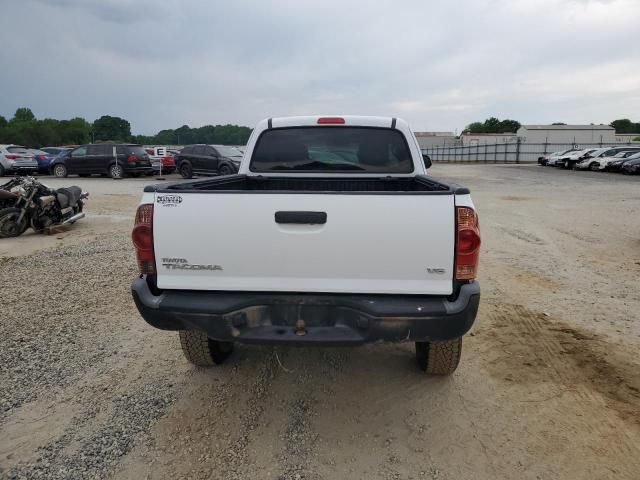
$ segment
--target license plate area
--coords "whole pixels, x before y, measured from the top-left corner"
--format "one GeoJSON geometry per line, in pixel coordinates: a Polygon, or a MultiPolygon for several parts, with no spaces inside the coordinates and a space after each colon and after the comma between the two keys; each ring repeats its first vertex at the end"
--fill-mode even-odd
{"type": "Polygon", "coordinates": [[[237,322],[246,324],[250,327],[267,326],[295,327],[299,320],[303,320],[307,326],[314,327],[330,327],[336,325],[337,320],[344,318],[345,310],[332,305],[327,305],[317,304],[311,305],[285,303],[262,306],[253,308],[240,314],[240,318],[233,319],[237,322]]]}

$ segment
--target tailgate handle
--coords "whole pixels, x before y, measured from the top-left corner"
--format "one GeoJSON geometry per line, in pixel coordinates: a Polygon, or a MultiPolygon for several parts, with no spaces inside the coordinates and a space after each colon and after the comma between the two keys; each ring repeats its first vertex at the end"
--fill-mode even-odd
{"type": "Polygon", "coordinates": [[[327,216],[326,212],[300,211],[279,211],[275,213],[275,222],[281,224],[325,224],[327,220],[327,216]]]}

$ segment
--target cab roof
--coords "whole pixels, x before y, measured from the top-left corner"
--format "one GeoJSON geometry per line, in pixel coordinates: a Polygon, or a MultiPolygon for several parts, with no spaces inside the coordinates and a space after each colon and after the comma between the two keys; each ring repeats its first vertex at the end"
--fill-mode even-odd
{"type": "Polygon", "coordinates": [[[315,126],[324,124],[319,119],[343,119],[341,123],[328,121],[325,125],[363,126],[368,127],[375,127],[392,128],[399,125],[408,126],[404,120],[391,117],[377,116],[337,115],[333,115],[319,115],[299,116],[277,117],[263,120],[259,123],[258,128],[266,124],[263,128],[293,127],[296,126],[315,126]]]}

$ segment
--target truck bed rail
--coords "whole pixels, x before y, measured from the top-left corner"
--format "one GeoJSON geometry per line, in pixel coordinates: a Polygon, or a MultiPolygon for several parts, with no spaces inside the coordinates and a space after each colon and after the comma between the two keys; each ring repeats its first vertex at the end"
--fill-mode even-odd
{"type": "Polygon", "coordinates": [[[212,192],[237,193],[267,193],[288,194],[313,192],[318,193],[349,194],[432,194],[449,195],[454,194],[461,195],[470,193],[468,188],[453,184],[444,183],[423,175],[412,177],[343,178],[309,177],[283,177],[263,176],[232,175],[227,176],[164,184],[150,185],[144,188],[146,192],[183,193],[205,193],[212,192]]]}

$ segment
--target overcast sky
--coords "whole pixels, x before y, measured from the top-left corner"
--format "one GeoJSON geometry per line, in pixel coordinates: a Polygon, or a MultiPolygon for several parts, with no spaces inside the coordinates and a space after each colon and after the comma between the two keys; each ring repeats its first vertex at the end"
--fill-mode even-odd
{"type": "Polygon", "coordinates": [[[0,115],[10,118],[18,106],[30,106],[38,118],[66,118],[81,116],[91,121],[104,114],[122,116],[131,122],[133,133],[148,134],[186,124],[194,127],[206,124],[235,123],[251,126],[264,117],[299,114],[342,113],[399,116],[409,121],[415,130],[460,130],[470,122],[492,116],[513,118],[523,123],[607,123],[619,117],[640,121],[640,0],[468,0],[446,1],[404,0],[290,0],[286,1],[248,0],[1,0],[0,34],[0,115]]]}

